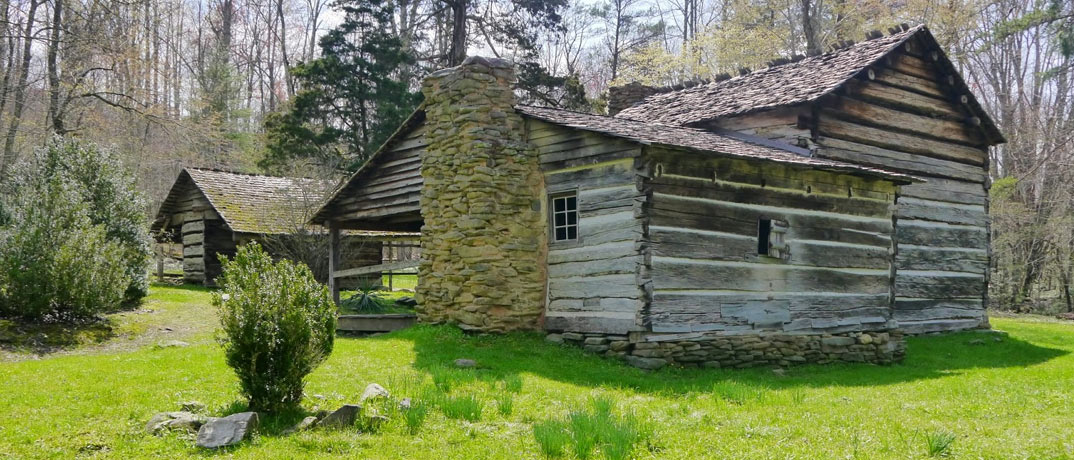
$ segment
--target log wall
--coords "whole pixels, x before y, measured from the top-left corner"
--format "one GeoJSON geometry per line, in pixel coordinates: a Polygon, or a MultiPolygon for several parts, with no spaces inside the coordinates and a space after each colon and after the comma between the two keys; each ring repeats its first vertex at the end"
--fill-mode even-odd
{"type": "Polygon", "coordinates": [[[645,302],[645,291],[639,287],[642,265],[639,247],[642,234],[641,222],[635,217],[644,199],[637,166],[641,148],[636,144],[583,131],[565,128],[534,120],[527,120],[529,141],[538,149],[546,186],[546,194],[577,191],[579,214],[579,239],[575,242],[550,243],[548,255],[548,279],[545,329],[620,334],[640,329],[637,316],[645,302]]]}
{"type": "Polygon", "coordinates": [[[891,169],[916,175],[928,182],[901,187],[897,209],[897,233],[895,317],[906,332],[913,333],[956,330],[987,325],[985,310],[989,267],[988,168],[987,141],[946,76],[926,58],[905,51],[891,56],[873,70],[873,79],[866,76],[851,81],[842,92],[818,103],[815,130],[819,156],[891,169]]]}
{"type": "Polygon", "coordinates": [[[363,175],[372,179],[351,184],[352,188],[341,193],[342,198],[334,206],[331,219],[343,222],[350,220],[363,219],[367,220],[402,215],[413,215],[420,221],[420,205],[419,201],[422,187],[421,166],[421,156],[428,145],[424,135],[426,125],[422,124],[412,130],[371,161],[363,170],[363,175]]]}
{"type": "Polygon", "coordinates": [[[811,170],[797,170],[780,165],[709,157],[702,154],[649,149],[651,200],[644,211],[644,233],[647,243],[642,255],[651,279],[652,299],[642,318],[654,333],[777,331],[799,333],[829,333],[845,331],[886,330],[891,317],[893,226],[891,206],[895,198],[895,187],[890,182],[811,170]],[[779,258],[758,255],[758,225],[760,218],[786,222],[785,249],[779,258]]]}

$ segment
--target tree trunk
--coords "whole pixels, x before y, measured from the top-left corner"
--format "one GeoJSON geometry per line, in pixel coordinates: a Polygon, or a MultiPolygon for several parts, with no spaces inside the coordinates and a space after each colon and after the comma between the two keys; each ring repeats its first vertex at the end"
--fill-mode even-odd
{"type": "Polygon", "coordinates": [[[51,130],[58,135],[62,135],[66,132],[63,115],[60,109],[60,79],[58,65],[58,58],[60,43],[60,32],[62,28],[62,16],[63,0],[54,0],[54,6],[50,37],[47,54],[47,68],[49,88],[49,97],[48,116],[51,123],[51,130]]]}
{"type": "Polygon", "coordinates": [[[14,105],[5,139],[2,164],[0,162],[0,182],[5,182],[10,171],[12,165],[16,159],[15,140],[22,117],[25,105],[26,91],[31,54],[33,35],[33,26],[35,15],[40,4],[39,0],[30,0],[23,38],[22,56],[18,71],[14,97],[14,105]]]}
{"type": "Polygon", "coordinates": [[[467,20],[468,0],[453,0],[451,4],[452,12],[452,28],[451,45],[449,54],[448,65],[453,66],[460,65],[466,56],[467,49],[467,20]]]}

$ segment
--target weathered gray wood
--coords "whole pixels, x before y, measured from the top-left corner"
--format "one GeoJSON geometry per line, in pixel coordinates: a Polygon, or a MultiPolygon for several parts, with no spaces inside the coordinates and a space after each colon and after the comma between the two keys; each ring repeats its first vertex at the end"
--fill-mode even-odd
{"type": "Polygon", "coordinates": [[[633,318],[586,316],[568,316],[550,315],[545,317],[545,328],[549,330],[560,331],[591,332],[596,332],[608,334],[624,334],[634,331],[642,330],[642,328],[636,325],[633,318]]]}
{"type": "Polygon", "coordinates": [[[967,145],[981,146],[987,143],[978,129],[972,128],[963,122],[925,116],[901,110],[894,109],[847,97],[835,98],[825,105],[822,116],[832,116],[881,128],[890,128],[899,131],[921,135],[938,140],[944,140],[967,145]]]}
{"type": "Polygon", "coordinates": [[[612,274],[614,275],[582,276],[566,278],[558,278],[550,279],[548,291],[550,299],[571,298],[615,297],[628,298],[637,298],[640,293],[638,285],[634,274],[612,274]]]}
{"type": "Polygon", "coordinates": [[[876,128],[838,119],[838,113],[822,109],[822,116],[818,125],[818,129],[821,135],[903,152],[920,154],[967,164],[980,166],[985,164],[987,155],[984,149],[947,142],[929,139],[923,137],[876,128]]]}
{"type": "Polygon", "coordinates": [[[925,220],[929,221],[983,227],[987,225],[988,219],[984,206],[947,203],[943,202],[910,198],[904,198],[899,200],[896,210],[896,215],[901,219],[925,220]]]}
{"type": "Polygon", "coordinates": [[[626,256],[575,262],[566,262],[548,265],[548,278],[567,278],[585,276],[616,274],[634,274],[640,261],[640,256],[634,254],[626,256]]]}
{"type": "Polygon", "coordinates": [[[689,263],[681,259],[654,257],[652,277],[656,289],[725,289],[762,292],[770,291],[821,292],[849,292],[876,294],[890,292],[889,274],[887,270],[870,270],[858,269],[852,270],[805,267],[779,264],[715,262],[707,263],[689,263]]]}
{"type": "Polygon", "coordinates": [[[820,136],[817,141],[821,147],[816,151],[819,157],[832,159],[873,166],[877,166],[927,177],[945,177],[964,180],[979,183],[983,183],[986,179],[986,170],[981,166],[972,165],[934,158],[927,156],[897,151],[831,137],[820,136]]]}
{"type": "Polygon", "coordinates": [[[847,190],[841,190],[840,195],[834,195],[798,192],[769,188],[764,188],[719,181],[704,182],[676,177],[663,176],[652,181],[655,192],[659,193],[737,203],[801,209],[854,215],[880,217],[887,216],[891,202],[853,197],[848,197],[847,190]]]}
{"type": "Polygon", "coordinates": [[[922,95],[918,93],[904,90],[900,88],[876,82],[868,82],[857,80],[850,80],[844,88],[846,94],[856,98],[899,108],[916,113],[954,118],[968,116],[960,107],[943,98],[922,95]]]}
{"type": "Polygon", "coordinates": [[[988,196],[983,184],[935,177],[930,177],[927,182],[907,185],[900,188],[900,196],[936,201],[978,205],[982,206],[986,204],[988,196]]]}
{"type": "Polygon", "coordinates": [[[981,298],[984,294],[986,288],[983,274],[966,276],[964,274],[949,272],[909,272],[904,270],[899,272],[896,278],[895,291],[899,297],[908,297],[934,299],[981,298]]]}
{"type": "Polygon", "coordinates": [[[622,241],[599,244],[587,244],[583,246],[562,249],[550,248],[547,259],[549,264],[555,264],[575,262],[585,262],[589,261],[621,257],[635,255],[639,255],[634,246],[634,240],[622,240],[622,241]]]}
{"type": "Polygon", "coordinates": [[[899,245],[898,253],[896,259],[896,265],[899,270],[931,270],[965,272],[983,274],[988,268],[988,256],[986,250],[956,248],[958,249],[907,245],[899,245]]]}
{"type": "Polygon", "coordinates": [[[582,189],[599,188],[617,185],[634,184],[634,173],[632,169],[632,164],[628,161],[617,162],[594,165],[590,168],[582,169],[574,169],[562,172],[556,171],[545,171],[545,185],[551,189],[561,185],[582,189]]]}
{"type": "Polygon", "coordinates": [[[333,271],[333,278],[341,278],[352,277],[366,274],[401,270],[409,268],[417,268],[420,262],[416,260],[409,260],[407,261],[400,261],[367,266],[333,271]]]}
{"type": "Polygon", "coordinates": [[[901,244],[909,244],[923,246],[958,248],[982,248],[987,247],[987,231],[981,227],[971,227],[906,220],[901,220],[896,229],[896,240],[901,244]]]}
{"type": "MultiPolygon", "coordinates": [[[[748,261],[756,259],[757,242],[755,237],[700,233],[678,228],[650,227],[650,236],[653,254],[658,256],[699,259],[735,261],[748,261]]],[[[889,267],[891,262],[888,247],[847,245],[819,241],[791,240],[788,244],[789,258],[786,263],[793,265],[839,268],[867,268],[884,269],[889,267]]]]}
{"type": "Polygon", "coordinates": [[[758,218],[765,217],[785,220],[789,223],[788,238],[793,239],[825,240],[836,242],[889,247],[892,224],[890,220],[866,218],[855,219],[850,216],[828,213],[799,211],[792,208],[776,208],[741,206],[731,203],[683,199],[672,195],[654,194],[652,209],[651,226],[678,227],[723,232],[744,235],[756,235],[758,218]]]}

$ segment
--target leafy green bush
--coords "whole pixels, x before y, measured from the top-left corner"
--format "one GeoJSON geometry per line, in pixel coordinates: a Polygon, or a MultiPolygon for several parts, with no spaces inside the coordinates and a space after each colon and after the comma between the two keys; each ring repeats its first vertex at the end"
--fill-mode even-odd
{"type": "Polygon", "coordinates": [[[223,271],[217,281],[222,289],[213,294],[213,304],[218,307],[223,333],[219,339],[225,351],[227,362],[237,374],[243,394],[248,398],[250,410],[274,412],[294,407],[301,400],[305,377],[329,356],[332,350],[336,325],[335,307],[326,286],[317,282],[307,266],[284,260],[274,263],[269,255],[256,243],[240,246],[233,261],[221,256],[223,271]]]}
{"type": "Polygon", "coordinates": [[[0,237],[0,313],[34,320],[85,317],[120,308],[123,303],[138,300],[147,293],[148,238],[145,229],[144,203],[134,189],[134,182],[109,151],[57,138],[46,148],[37,151],[15,166],[9,190],[4,196],[2,225],[0,237]]]}

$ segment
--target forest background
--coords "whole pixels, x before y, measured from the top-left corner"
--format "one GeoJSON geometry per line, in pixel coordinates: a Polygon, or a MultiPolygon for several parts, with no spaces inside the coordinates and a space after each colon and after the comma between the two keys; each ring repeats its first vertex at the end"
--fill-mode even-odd
{"type": "Polygon", "coordinates": [[[1074,2],[1059,0],[169,0],[1,0],[0,15],[0,192],[10,180],[11,166],[55,136],[74,137],[112,148],[136,175],[139,186],[149,197],[147,213],[151,216],[184,165],[257,173],[313,175],[337,180],[360,165],[420,102],[420,79],[429,72],[461,62],[466,55],[500,56],[517,62],[520,98],[528,103],[604,114],[608,87],[635,81],[651,85],[671,85],[762,66],[775,58],[814,54],[900,23],[927,24],[1009,141],[990,150],[993,259],[990,308],[1038,312],[1074,311],[1074,47],[1074,2]]]}

